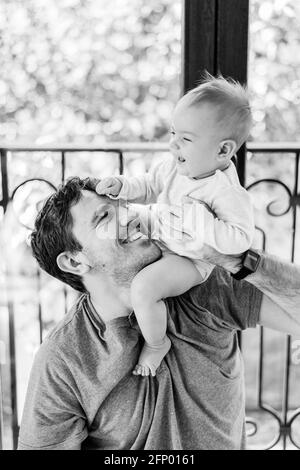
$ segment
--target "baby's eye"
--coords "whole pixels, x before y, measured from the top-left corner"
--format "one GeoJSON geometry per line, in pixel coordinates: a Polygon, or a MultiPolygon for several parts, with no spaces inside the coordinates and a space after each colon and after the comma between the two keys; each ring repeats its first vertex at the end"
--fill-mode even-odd
{"type": "Polygon", "coordinates": [[[175,135],[175,131],[173,130],[171,130],[169,131],[171,135],[175,135]]]}
{"type": "Polygon", "coordinates": [[[183,140],[188,142],[192,142],[192,140],[185,137],[184,136],[183,140]]]}

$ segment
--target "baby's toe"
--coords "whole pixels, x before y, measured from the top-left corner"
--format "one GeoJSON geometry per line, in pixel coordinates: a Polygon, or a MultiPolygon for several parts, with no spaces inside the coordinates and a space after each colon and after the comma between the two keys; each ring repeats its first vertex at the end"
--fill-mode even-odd
{"type": "Polygon", "coordinates": [[[141,375],[141,366],[137,364],[135,367],[134,371],[133,369],[133,374],[136,375],[141,375]]]}

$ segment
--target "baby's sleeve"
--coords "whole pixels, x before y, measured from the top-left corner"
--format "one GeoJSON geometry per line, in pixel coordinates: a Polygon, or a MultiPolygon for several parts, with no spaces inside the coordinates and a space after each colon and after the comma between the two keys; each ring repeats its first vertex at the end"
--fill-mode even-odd
{"type": "Polygon", "coordinates": [[[244,252],[249,249],[253,241],[254,233],[255,229],[253,207],[250,194],[245,189],[240,186],[232,186],[226,188],[218,193],[213,199],[211,207],[213,213],[205,209],[204,212],[204,242],[214,248],[221,253],[226,254],[239,254],[244,252]]]}
{"type": "Polygon", "coordinates": [[[140,204],[148,204],[155,203],[164,186],[165,180],[171,169],[170,166],[170,160],[166,162],[162,162],[154,166],[146,173],[142,175],[127,178],[122,176],[118,177],[122,183],[122,188],[117,198],[120,199],[124,199],[130,202],[140,204]]]}

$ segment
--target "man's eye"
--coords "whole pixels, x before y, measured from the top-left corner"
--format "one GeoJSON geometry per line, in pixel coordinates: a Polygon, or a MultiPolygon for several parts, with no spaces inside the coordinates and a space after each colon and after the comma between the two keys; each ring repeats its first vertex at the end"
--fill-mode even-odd
{"type": "Polygon", "coordinates": [[[108,211],[107,211],[105,212],[104,212],[100,218],[100,221],[107,217],[108,215],[108,211]]]}
{"type": "Polygon", "coordinates": [[[175,131],[171,130],[170,129],[170,134],[173,135],[175,135],[175,131]]]}
{"type": "Polygon", "coordinates": [[[104,212],[101,216],[98,217],[96,224],[97,225],[105,219],[108,215],[108,211],[104,212]]]}

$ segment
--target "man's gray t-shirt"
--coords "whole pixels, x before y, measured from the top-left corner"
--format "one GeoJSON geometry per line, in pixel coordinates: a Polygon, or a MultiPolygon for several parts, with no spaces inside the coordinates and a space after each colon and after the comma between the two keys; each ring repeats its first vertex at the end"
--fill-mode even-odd
{"type": "Polygon", "coordinates": [[[83,295],[72,310],[46,339],[37,353],[31,374],[21,426],[19,444],[19,449],[68,449],[81,443],[83,449],[142,449],[149,450],[242,449],[245,445],[245,404],[243,366],[237,338],[237,330],[256,326],[259,316],[262,294],[248,283],[235,281],[224,270],[215,269],[207,281],[178,297],[166,299],[168,311],[168,334],[172,343],[172,347],[159,368],[156,377],[134,376],[132,372],[139,356],[143,340],[134,315],[117,318],[104,324],[93,308],[88,295],[83,295]]]}

